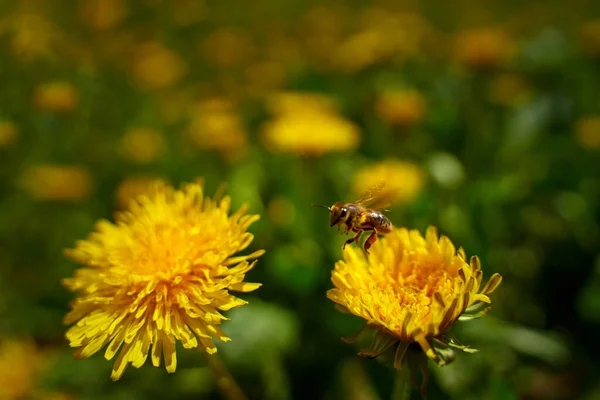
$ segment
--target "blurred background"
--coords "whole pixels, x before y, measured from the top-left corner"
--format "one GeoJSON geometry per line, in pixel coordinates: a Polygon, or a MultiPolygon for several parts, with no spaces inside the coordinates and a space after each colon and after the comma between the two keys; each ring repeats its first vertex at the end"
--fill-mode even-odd
{"type": "Polygon", "coordinates": [[[424,230],[432,224],[470,255],[480,256],[486,278],[498,271],[505,279],[492,298],[493,311],[484,319],[455,326],[455,335],[481,353],[459,353],[455,362],[444,368],[430,365],[429,399],[600,399],[600,346],[596,343],[600,321],[600,5],[593,0],[553,1],[379,1],[85,0],[1,0],[0,9],[0,399],[220,399],[214,379],[198,352],[178,350],[178,371],[171,375],[147,363],[142,369],[129,368],[119,382],[109,381],[112,364],[99,355],[76,361],[64,337],[63,319],[72,296],[59,283],[78,267],[63,255],[63,249],[86,237],[97,219],[109,218],[157,177],[176,185],[204,176],[209,195],[226,180],[235,208],[245,202],[263,218],[250,229],[256,236],[251,248],[268,250],[246,280],[265,284],[258,291],[242,297],[251,303],[228,313],[223,328],[234,341],[219,347],[226,364],[250,399],[387,399],[392,391],[394,372],[372,360],[358,359],[355,347],[340,342],[362,324],[357,318],[339,313],[324,296],[345,237],[328,228],[328,211],[309,206],[353,199],[381,178],[399,192],[388,214],[395,225],[424,230]]]}

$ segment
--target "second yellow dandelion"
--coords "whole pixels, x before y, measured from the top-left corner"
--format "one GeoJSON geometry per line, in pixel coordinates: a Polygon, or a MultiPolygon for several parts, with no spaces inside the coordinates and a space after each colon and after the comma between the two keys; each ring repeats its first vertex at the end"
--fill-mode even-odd
{"type": "Polygon", "coordinates": [[[495,273],[481,290],[483,275],[478,257],[473,257],[468,261],[463,248],[458,250],[446,236],[439,237],[435,227],[430,227],[424,238],[418,231],[401,228],[394,230],[375,244],[367,258],[359,249],[351,247],[346,248],[343,259],[337,263],[332,274],[332,281],[335,287],[327,293],[327,297],[348,312],[364,319],[367,325],[377,331],[373,348],[362,353],[365,357],[376,357],[389,349],[395,349],[394,366],[399,369],[410,343],[417,343],[428,358],[442,366],[454,360],[452,347],[468,351],[473,351],[462,345],[448,331],[457,320],[481,317],[489,310],[490,294],[497,288],[503,278],[495,273]]]}

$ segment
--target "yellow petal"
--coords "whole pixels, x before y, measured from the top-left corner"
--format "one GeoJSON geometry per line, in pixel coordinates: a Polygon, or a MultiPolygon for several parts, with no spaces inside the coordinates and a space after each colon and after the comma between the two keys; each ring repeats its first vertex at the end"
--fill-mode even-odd
{"type": "Polygon", "coordinates": [[[415,337],[415,340],[421,347],[426,356],[432,360],[436,361],[438,358],[437,354],[431,346],[427,339],[426,339],[425,335],[420,334],[415,337]]]}
{"type": "Polygon", "coordinates": [[[163,356],[165,361],[165,365],[167,372],[172,373],[176,372],[177,361],[175,347],[175,340],[171,336],[167,336],[162,340],[163,346],[163,356]]]}
{"type": "Polygon", "coordinates": [[[242,282],[236,284],[230,285],[229,289],[232,291],[241,292],[247,293],[256,290],[262,286],[262,284],[260,283],[252,283],[242,282]]]}
{"type": "Polygon", "coordinates": [[[117,357],[115,361],[110,378],[114,381],[120,379],[128,365],[127,359],[131,344],[125,344],[122,348],[117,357]]]}
{"type": "Polygon", "coordinates": [[[497,273],[494,273],[490,278],[485,286],[481,292],[481,293],[486,295],[492,293],[500,284],[502,280],[502,276],[497,273]]]}

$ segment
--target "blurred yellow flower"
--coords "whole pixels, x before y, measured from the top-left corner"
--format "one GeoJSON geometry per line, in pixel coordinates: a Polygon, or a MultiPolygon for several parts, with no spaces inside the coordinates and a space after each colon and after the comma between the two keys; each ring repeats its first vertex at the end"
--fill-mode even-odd
{"type": "Polygon", "coordinates": [[[198,148],[218,150],[225,156],[229,158],[241,157],[245,152],[248,144],[247,133],[234,102],[226,98],[215,98],[206,99],[194,105],[191,110],[191,119],[188,128],[188,133],[198,148]]]}
{"type": "Polygon", "coordinates": [[[33,60],[42,57],[52,55],[60,36],[59,32],[55,25],[43,16],[35,13],[19,13],[17,12],[7,18],[4,22],[6,25],[5,29],[8,33],[10,50],[15,57],[20,60],[27,61],[33,60]]]}
{"type": "Polygon", "coordinates": [[[67,250],[67,255],[85,267],[76,270],[74,278],[64,280],[64,285],[79,295],[72,304],[72,309],[65,318],[65,323],[71,325],[66,334],[72,348],[77,347],[76,357],[86,358],[106,347],[105,358],[110,360],[117,355],[110,379],[119,380],[129,363],[138,368],[144,364],[150,351],[153,366],[158,367],[163,356],[168,373],[175,372],[177,363],[175,347],[178,340],[186,349],[199,347],[210,355],[217,351],[212,338],[224,341],[230,340],[218,326],[225,318],[220,312],[244,305],[245,301],[231,295],[228,291],[247,292],[256,290],[261,284],[244,282],[245,275],[257,262],[248,262],[264,254],[262,250],[243,256],[235,255],[248,247],[254,238],[246,229],[258,219],[259,215],[246,215],[247,204],[230,216],[230,198],[215,199],[205,198],[202,183],[187,184],[179,191],[158,181],[153,190],[133,203],[127,212],[115,214],[116,224],[102,220],[87,240],[77,242],[75,249],[67,250]]]}
{"type": "Polygon", "coordinates": [[[121,149],[125,158],[133,162],[141,164],[147,164],[156,160],[165,150],[165,142],[162,134],[153,129],[140,127],[138,128],[133,128],[125,132],[121,139],[120,143],[121,149]]]}
{"type": "Polygon", "coordinates": [[[243,62],[248,61],[255,51],[250,32],[241,28],[235,27],[221,27],[209,34],[201,43],[201,52],[207,62],[223,68],[239,66],[243,62]]]}
{"type": "Polygon", "coordinates": [[[270,103],[277,106],[271,108],[277,110],[275,116],[263,124],[261,131],[263,143],[268,150],[277,153],[292,153],[309,156],[319,156],[329,152],[342,151],[353,151],[358,147],[360,139],[359,128],[336,111],[331,102],[324,96],[299,93],[286,93],[275,96],[275,99],[281,99],[270,103]]]}
{"type": "Polygon", "coordinates": [[[20,339],[4,337],[0,339],[0,399],[5,400],[18,400],[31,398],[38,385],[38,378],[43,366],[44,360],[43,356],[32,341],[28,339],[20,339]]]}
{"type": "Polygon", "coordinates": [[[422,43],[432,31],[428,23],[419,15],[412,13],[398,13],[382,8],[373,7],[360,14],[360,19],[357,24],[358,31],[350,35],[339,44],[331,54],[333,65],[345,71],[355,72],[376,64],[384,62],[395,62],[404,60],[406,57],[418,54],[422,51],[422,43]]]}
{"type": "Polygon", "coordinates": [[[0,121],[0,149],[7,147],[12,143],[13,143],[17,136],[18,132],[16,126],[12,122],[8,121],[0,121]]]}
{"type": "Polygon", "coordinates": [[[123,0],[81,0],[79,11],[80,20],[86,25],[94,29],[100,30],[104,30],[112,28],[118,25],[123,19],[126,14],[126,9],[123,0]]]}
{"type": "Polygon", "coordinates": [[[589,150],[600,150],[600,115],[591,115],[582,118],[577,121],[575,125],[575,137],[582,146],[589,150]]]}
{"type": "Polygon", "coordinates": [[[584,23],[580,30],[580,41],[584,51],[590,55],[596,57],[600,56],[600,19],[591,21],[584,23]]]}
{"type": "Polygon", "coordinates": [[[367,166],[361,169],[355,174],[353,187],[354,191],[357,195],[361,195],[374,186],[385,181],[385,189],[386,193],[393,194],[391,201],[398,203],[407,203],[413,200],[421,191],[425,183],[425,171],[419,166],[411,162],[394,159],[388,159],[367,166]]]}
{"type": "Polygon", "coordinates": [[[69,112],[75,109],[79,103],[79,93],[76,87],[69,82],[60,81],[56,81],[39,85],[36,89],[33,96],[33,102],[36,108],[43,111],[58,112],[69,112]]]}
{"type": "Polygon", "coordinates": [[[332,281],[335,287],[327,292],[327,296],[345,311],[364,319],[367,325],[377,330],[373,349],[358,354],[368,357],[376,357],[390,349],[395,349],[394,367],[400,368],[403,358],[411,343],[418,343],[426,356],[440,365],[450,363],[455,358],[451,346],[470,352],[474,351],[460,344],[448,331],[456,321],[481,317],[487,313],[490,300],[488,296],[501,284],[502,277],[497,274],[492,275],[485,287],[480,290],[483,275],[479,260],[476,256],[467,261],[466,254],[462,248],[457,251],[451,241],[445,236],[438,237],[437,228],[430,226],[424,238],[417,230],[397,228],[377,242],[368,256],[356,247],[347,247],[343,254],[343,260],[338,261],[332,273],[332,281]]]}
{"type": "Polygon", "coordinates": [[[172,4],[172,18],[175,25],[180,26],[188,26],[201,21],[207,16],[208,8],[204,0],[173,0],[169,3],[172,4]]]}
{"type": "Polygon", "coordinates": [[[509,60],[513,53],[514,49],[513,43],[507,33],[500,29],[491,28],[469,29],[459,32],[456,38],[454,53],[455,58],[458,63],[474,69],[482,69],[495,68],[502,65],[509,60]]]}
{"type": "Polygon", "coordinates": [[[376,112],[381,118],[394,125],[411,126],[421,122],[426,112],[426,102],[424,97],[416,90],[390,90],[383,93],[379,96],[375,105],[376,112]]]}
{"type": "Polygon", "coordinates": [[[55,165],[46,164],[33,166],[26,170],[22,176],[22,185],[25,191],[35,198],[40,200],[59,201],[79,201],[89,196],[92,191],[92,177],[90,173],[86,168],[79,166],[55,165]]]}
{"type": "Polygon", "coordinates": [[[141,89],[146,90],[156,90],[169,87],[177,83],[187,72],[187,66],[181,56],[181,55],[167,48],[159,42],[152,41],[141,44],[134,52],[134,56],[131,68],[134,79],[141,89]]]}
{"type": "Polygon", "coordinates": [[[510,73],[503,73],[494,77],[490,85],[490,90],[489,94],[492,101],[505,106],[516,106],[523,103],[528,98],[528,89],[527,84],[523,78],[518,75],[510,73]]]}
{"type": "Polygon", "coordinates": [[[433,33],[433,29],[430,23],[417,13],[407,12],[393,12],[388,9],[375,6],[360,14],[360,20],[359,24],[365,29],[377,30],[388,37],[386,40],[393,44],[392,48],[395,54],[389,54],[386,56],[401,56],[417,54],[422,51],[423,42],[433,33]]]}
{"type": "Polygon", "coordinates": [[[356,33],[345,39],[336,49],[332,56],[332,61],[333,65],[347,72],[356,72],[387,58],[394,54],[395,44],[389,33],[382,29],[374,28],[356,33]]]}
{"type": "Polygon", "coordinates": [[[117,188],[115,196],[118,209],[124,209],[129,207],[132,200],[134,200],[143,195],[148,195],[152,191],[156,181],[161,179],[158,177],[153,177],[138,176],[134,177],[129,177],[122,180],[117,188]]]}
{"type": "Polygon", "coordinates": [[[323,94],[306,92],[279,91],[274,93],[267,99],[266,106],[268,111],[273,114],[284,114],[304,111],[307,110],[318,112],[336,112],[335,103],[331,98],[323,94]]]}

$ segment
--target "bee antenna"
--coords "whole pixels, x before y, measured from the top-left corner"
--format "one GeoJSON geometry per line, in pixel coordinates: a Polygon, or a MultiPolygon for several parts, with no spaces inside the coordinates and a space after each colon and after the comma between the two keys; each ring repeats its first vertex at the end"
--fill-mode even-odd
{"type": "Polygon", "coordinates": [[[331,213],[331,209],[330,207],[318,204],[312,204],[312,206],[317,207],[325,208],[329,210],[331,213]]]}

